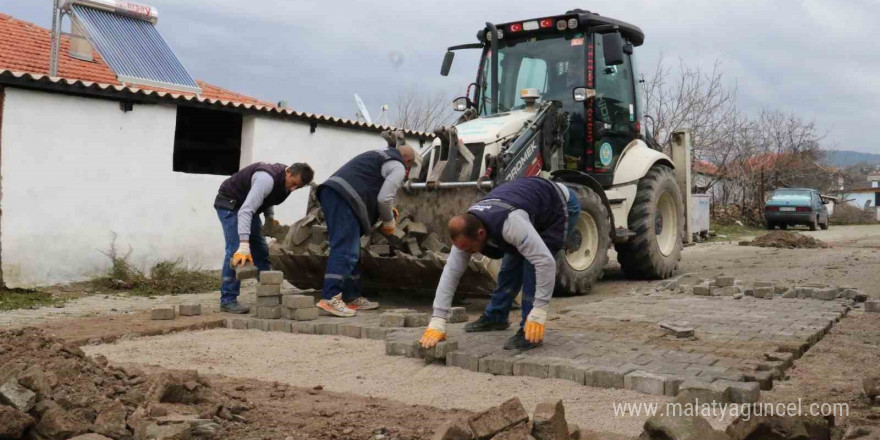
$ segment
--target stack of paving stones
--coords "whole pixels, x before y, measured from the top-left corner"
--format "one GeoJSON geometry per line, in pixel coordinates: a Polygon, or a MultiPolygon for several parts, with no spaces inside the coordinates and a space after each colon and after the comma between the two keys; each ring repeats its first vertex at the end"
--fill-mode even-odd
{"type": "Polygon", "coordinates": [[[749,297],[771,300],[775,298],[786,299],[813,299],[829,301],[834,300],[849,300],[853,302],[864,302],[869,298],[865,293],[856,288],[845,286],[832,286],[820,283],[809,283],[791,286],[769,282],[759,281],[747,284],[740,281],[731,276],[720,275],[710,279],[705,279],[693,274],[687,274],[679,277],[661,282],[657,285],[657,290],[701,296],[726,296],[738,299],[749,297]]]}
{"type": "Polygon", "coordinates": [[[281,284],[283,280],[283,273],[279,271],[262,271],[259,275],[259,284],[256,289],[256,307],[254,308],[255,316],[260,319],[277,319],[281,318],[282,311],[281,302],[281,284]]]}
{"type": "Polygon", "coordinates": [[[312,296],[300,294],[289,294],[283,295],[282,304],[282,318],[295,321],[312,321],[318,319],[319,315],[319,309],[315,306],[315,302],[312,296]]]}

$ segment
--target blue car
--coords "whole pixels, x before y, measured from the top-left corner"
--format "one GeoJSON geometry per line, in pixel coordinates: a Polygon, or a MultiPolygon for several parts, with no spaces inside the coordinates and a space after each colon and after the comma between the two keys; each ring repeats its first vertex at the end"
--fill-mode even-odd
{"type": "Polygon", "coordinates": [[[777,226],[785,230],[788,226],[801,225],[807,226],[814,232],[819,226],[824,230],[828,230],[828,212],[825,205],[827,201],[822,198],[817,190],[805,188],[788,188],[784,189],[777,189],[766,203],[764,209],[764,216],[767,229],[773,229],[777,226]]]}

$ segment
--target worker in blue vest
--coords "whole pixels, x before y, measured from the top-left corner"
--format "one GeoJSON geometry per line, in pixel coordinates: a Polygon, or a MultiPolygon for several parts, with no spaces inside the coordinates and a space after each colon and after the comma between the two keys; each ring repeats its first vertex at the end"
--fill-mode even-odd
{"type": "Polygon", "coordinates": [[[387,236],[393,234],[396,227],[396,213],[394,203],[397,192],[415,159],[414,149],[407,145],[365,152],[353,158],[317,188],[317,193],[326,221],[330,251],[322,289],[322,298],[316,306],[333,316],[346,317],[354,316],[357,310],[367,310],[379,308],[379,304],[368,300],[363,296],[360,283],[360,238],[371,233],[374,224],[381,220],[380,231],[387,236]]]}
{"type": "Polygon", "coordinates": [[[554,256],[562,249],[568,231],[572,230],[580,213],[580,203],[574,191],[564,185],[538,177],[528,177],[514,180],[495,188],[481,200],[469,208],[466,214],[454,217],[449,221],[448,226],[453,246],[443,270],[435,296],[432,319],[420,342],[423,347],[430,348],[446,338],[446,324],[455,291],[473,253],[480,253],[494,259],[502,259],[496,287],[482,317],[464,326],[466,332],[479,332],[509,329],[508,319],[512,303],[522,288],[522,317],[519,330],[503,345],[506,350],[527,350],[538,346],[544,338],[548,306],[554,289],[556,268],[554,256]]]}
{"type": "Polygon", "coordinates": [[[263,214],[267,225],[276,226],[273,207],[285,201],[291,192],[309,184],[313,178],[314,172],[307,163],[295,163],[289,167],[283,164],[259,162],[248,166],[235,173],[221,184],[214,205],[223,228],[226,252],[222,267],[221,282],[221,311],[240,314],[248,313],[249,308],[237,302],[240,290],[240,281],[236,279],[234,268],[249,262],[255,265],[261,271],[270,270],[267,242],[261,233],[262,225],[258,214],[263,214]]]}

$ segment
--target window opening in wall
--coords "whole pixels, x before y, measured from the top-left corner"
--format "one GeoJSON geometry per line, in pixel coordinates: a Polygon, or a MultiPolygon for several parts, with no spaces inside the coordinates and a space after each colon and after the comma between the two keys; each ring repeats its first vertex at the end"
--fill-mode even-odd
{"type": "Polygon", "coordinates": [[[179,106],[177,112],[173,159],[173,171],[198,174],[231,175],[239,170],[241,150],[241,138],[243,115],[239,113],[179,106]]]}

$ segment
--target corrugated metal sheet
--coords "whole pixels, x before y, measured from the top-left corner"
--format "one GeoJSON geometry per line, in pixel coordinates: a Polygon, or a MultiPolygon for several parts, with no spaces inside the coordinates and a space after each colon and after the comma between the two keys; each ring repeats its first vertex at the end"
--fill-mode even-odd
{"type": "Polygon", "coordinates": [[[74,18],[86,29],[89,40],[108,64],[121,82],[166,88],[196,93],[201,93],[198,85],[179,60],[162,37],[150,22],[79,5],[72,5],[74,18]]]}

